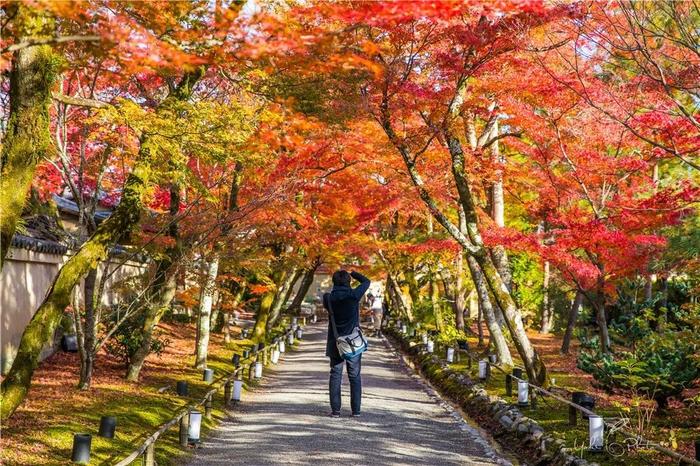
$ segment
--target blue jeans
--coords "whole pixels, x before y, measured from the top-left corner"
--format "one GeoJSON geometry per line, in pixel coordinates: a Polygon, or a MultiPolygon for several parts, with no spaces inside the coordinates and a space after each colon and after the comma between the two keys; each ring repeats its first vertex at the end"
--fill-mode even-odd
{"type": "Polygon", "coordinates": [[[352,414],[359,414],[361,409],[361,395],[362,391],[361,382],[361,354],[349,360],[337,359],[331,356],[330,365],[331,369],[330,372],[329,387],[330,401],[332,412],[339,413],[341,408],[341,385],[343,369],[343,365],[346,364],[350,384],[351,402],[352,414]]]}

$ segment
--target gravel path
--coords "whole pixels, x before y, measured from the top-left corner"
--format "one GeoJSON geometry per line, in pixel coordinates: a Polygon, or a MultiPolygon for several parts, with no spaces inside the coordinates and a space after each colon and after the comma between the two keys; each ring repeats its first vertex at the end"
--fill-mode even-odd
{"type": "Polygon", "coordinates": [[[349,389],[345,373],[343,383],[343,413],[340,419],[328,418],[328,359],[324,356],[325,340],[325,326],[308,326],[299,349],[285,354],[283,364],[268,369],[262,385],[252,393],[244,393],[244,401],[220,427],[205,438],[201,447],[190,460],[189,465],[209,465],[238,464],[254,466],[287,464],[294,465],[466,465],[509,464],[498,456],[480,434],[431,394],[416,376],[409,374],[385,343],[377,339],[370,339],[370,349],[363,357],[363,391],[362,418],[349,417],[349,389]]]}

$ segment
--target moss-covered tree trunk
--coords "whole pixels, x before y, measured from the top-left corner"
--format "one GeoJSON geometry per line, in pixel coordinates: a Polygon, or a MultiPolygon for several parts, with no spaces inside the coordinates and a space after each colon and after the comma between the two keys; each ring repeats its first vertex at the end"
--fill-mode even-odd
{"type": "Polygon", "coordinates": [[[256,321],[252,333],[251,339],[256,343],[264,341],[267,327],[267,323],[270,315],[270,311],[276,295],[276,290],[273,289],[264,293],[261,297],[258,311],[256,317],[256,321]]]}
{"type": "MultiPolygon", "coordinates": [[[[505,227],[505,200],[504,193],[503,172],[502,168],[498,168],[491,189],[491,215],[496,225],[500,227],[505,227]]],[[[509,291],[512,291],[512,274],[506,250],[503,246],[497,245],[491,249],[492,258],[497,269],[509,291]]],[[[501,154],[498,139],[491,146],[492,158],[497,167],[502,166],[505,162],[505,157],[501,154]]],[[[491,127],[490,135],[489,139],[496,139],[499,135],[499,124],[497,119],[491,127]]]]}
{"type": "Polygon", "coordinates": [[[598,282],[594,304],[596,312],[596,321],[599,331],[600,347],[601,353],[609,353],[611,348],[611,344],[607,324],[607,318],[605,310],[605,282],[603,276],[603,269],[600,265],[601,274],[598,282]]]}
{"type": "MultiPolygon", "coordinates": [[[[493,347],[501,364],[507,366],[512,366],[513,362],[507,342],[497,319],[495,313],[488,291],[488,287],[484,278],[483,274],[476,261],[473,257],[468,257],[468,266],[475,286],[479,301],[479,310],[488,327],[490,336],[490,343],[493,347]]],[[[479,322],[479,332],[480,344],[483,344],[483,331],[479,322]]]]}
{"type": "Polygon", "coordinates": [[[208,347],[210,337],[212,308],[220,257],[216,251],[208,264],[205,282],[200,295],[199,311],[198,338],[196,347],[195,368],[202,369],[206,368],[208,347]]]}
{"type": "MultiPolygon", "coordinates": [[[[3,267],[16,227],[26,203],[37,164],[44,159],[52,159],[51,152],[49,110],[52,86],[56,80],[58,60],[50,45],[36,45],[22,48],[14,52],[9,75],[9,93],[10,101],[9,116],[0,154],[0,270],[3,267]]],[[[18,34],[17,41],[21,42],[29,37],[36,38],[46,38],[54,35],[55,22],[52,18],[42,15],[20,2],[16,2],[6,5],[6,13],[15,24],[18,34]]]]}
{"type": "Polygon", "coordinates": [[[145,318],[140,333],[140,344],[133,354],[131,355],[126,374],[126,380],[132,382],[137,382],[146,359],[150,351],[153,334],[162,317],[169,308],[175,296],[177,285],[176,276],[173,264],[169,261],[160,261],[157,265],[153,285],[154,290],[150,294],[149,304],[145,312],[145,318]]]}
{"type": "Polygon", "coordinates": [[[418,284],[413,266],[410,267],[407,267],[404,271],[404,285],[405,286],[401,287],[404,294],[406,293],[410,296],[411,302],[415,305],[419,302],[420,298],[420,288],[418,284]]]}

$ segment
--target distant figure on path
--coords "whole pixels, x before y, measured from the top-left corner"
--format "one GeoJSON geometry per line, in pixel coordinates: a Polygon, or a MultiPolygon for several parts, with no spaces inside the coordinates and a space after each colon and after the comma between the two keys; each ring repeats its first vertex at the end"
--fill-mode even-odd
{"type": "Polygon", "coordinates": [[[383,298],[381,295],[375,296],[370,293],[371,298],[370,305],[370,309],[372,313],[375,332],[374,337],[381,337],[381,332],[383,317],[384,309],[383,302],[383,298]]]}
{"type": "MultiPolygon", "coordinates": [[[[337,270],[332,277],[333,287],[331,292],[323,295],[323,307],[329,311],[329,301],[334,315],[338,335],[345,335],[351,333],[354,328],[359,326],[359,305],[360,301],[370,285],[370,279],[357,272],[353,271],[349,273],[345,270],[337,270]],[[351,277],[360,283],[355,289],[351,288],[351,277]]],[[[353,416],[359,416],[361,411],[361,353],[351,359],[345,360],[340,356],[329,317],[326,351],[326,355],[330,358],[329,392],[332,417],[339,417],[341,406],[341,387],[343,364],[346,363],[351,392],[351,408],[353,416]]]]}

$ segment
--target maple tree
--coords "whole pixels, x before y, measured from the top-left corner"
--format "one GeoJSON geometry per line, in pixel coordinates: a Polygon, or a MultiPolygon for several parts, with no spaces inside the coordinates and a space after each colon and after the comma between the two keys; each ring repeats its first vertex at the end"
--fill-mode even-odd
{"type": "Polygon", "coordinates": [[[137,382],[162,320],[177,298],[196,310],[195,367],[206,368],[210,337],[222,313],[225,338],[230,341],[230,314],[241,307],[256,312],[252,342],[264,342],[285,315],[297,313],[320,265],[366,267],[376,278],[385,277],[386,300],[401,319],[434,327],[446,342],[487,326],[490,349],[504,368],[522,362],[532,382],[547,384],[546,366],[528,338],[523,287],[535,288],[542,295],[538,327],[545,334],[566,320],[563,350],[567,351],[582,306],[594,310],[602,353],[613,351],[608,330],[610,309],[626,280],[644,279],[650,294],[655,273],[665,277],[698,259],[684,254],[697,200],[697,38],[692,26],[698,11],[686,3],[551,4],[543,1],[315,2],[249,10],[238,1],[127,2],[18,2],[4,6],[2,50],[7,75],[0,203],[3,261],[31,188],[44,200],[65,189],[79,207],[82,245],[63,267],[26,330],[13,366],[3,383],[2,419],[12,414],[26,394],[43,345],[50,340],[76,286],[85,278],[85,304],[72,309],[81,342],[81,387],[86,388],[100,348],[128,318],[139,317],[125,379],[137,382]],[[109,324],[98,320],[102,278],[97,269],[119,242],[128,243],[128,254],[147,254],[149,267],[127,312],[109,324]],[[554,305],[555,293],[574,297],[568,312],[559,312],[554,305]],[[109,218],[97,225],[93,216],[99,204],[114,208],[109,218]],[[522,268],[538,269],[538,283],[524,282],[522,268]],[[476,322],[465,318],[473,302],[478,310],[476,322]]]}

